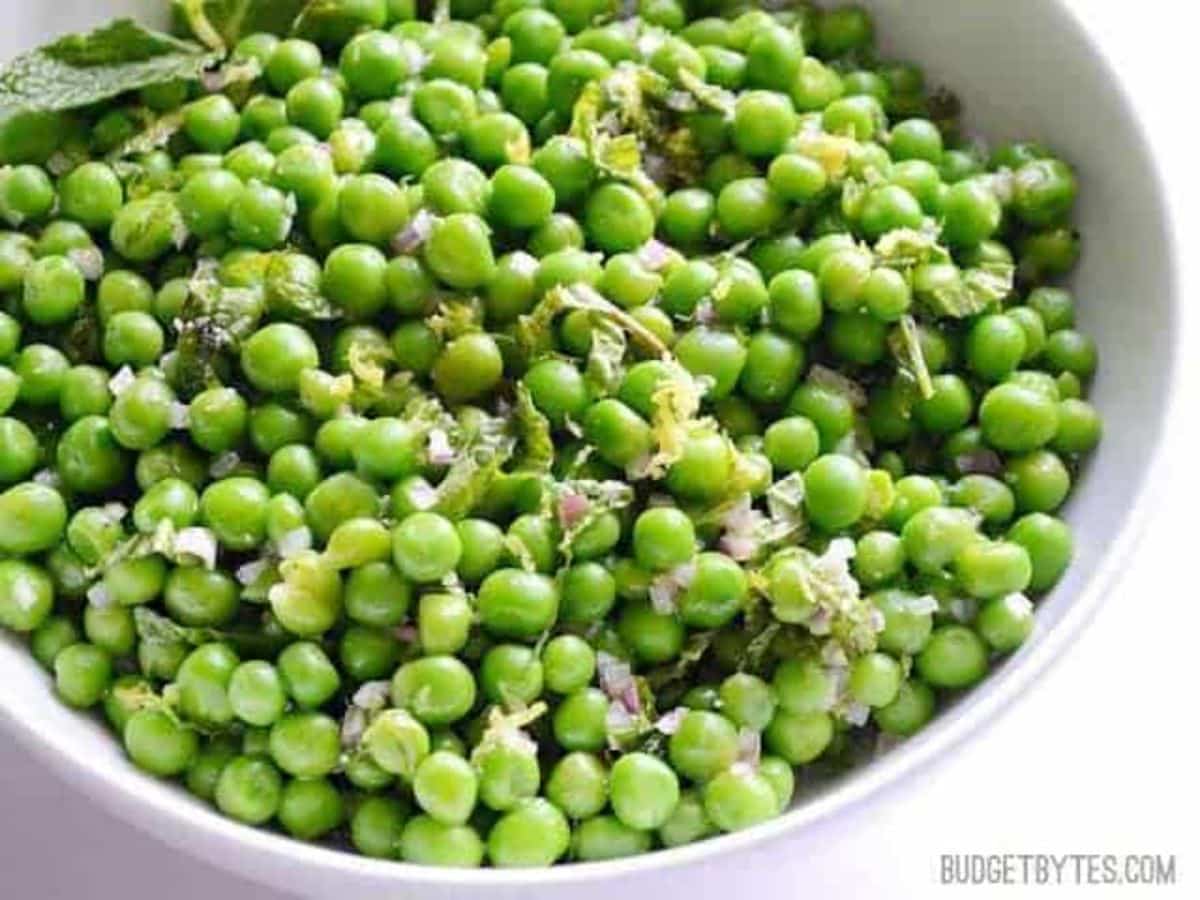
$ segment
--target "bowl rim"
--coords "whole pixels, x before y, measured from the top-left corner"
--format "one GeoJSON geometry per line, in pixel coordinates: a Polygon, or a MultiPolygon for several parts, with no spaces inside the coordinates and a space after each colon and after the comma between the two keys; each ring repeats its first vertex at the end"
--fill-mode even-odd
{"type": "Polygon", "coordinates": [[[1100,564],[1089,574],[1060,619],[1028,652],[1017,657],[919,733],[877,760],[835,781],[834,786],[774,819],[740,832],[624,859],[531,869],[449,869],[367,857],[232,821],[181,792],[180,786],[155,780],[131,766],[114,773],[93,753],[18,712],[0,691],[0,724],[61,776],[125,821],[181,850],[257,882],[268,883],[264,865],[240,864],[236,853],[221,853],[222,844],[270,857],[275,866],[285,864],[400,886],[439,888],[563,886],[668,870],[693,863],[708,862],[800,835],[803,830],[840,812],[849,812],[964,741],[983,734],[1063,655],[1064,649],[1091,620],[1116,585],[1117,576],[1142,537],[1151,513],[1165,492],[1166,457],[1181,401],[1180,380],[1183,322],[1177,217],[1144,121],[1113,61],[1069,4],[1054,0],[1061,24],[1089,52],[1108,79],[1135,141],[1151,164],[1149,193],[1163,232],[1168,314],[1171,326],[1166,359],[1159,359],[1168,392],[1134,500],[1100,564]]]}

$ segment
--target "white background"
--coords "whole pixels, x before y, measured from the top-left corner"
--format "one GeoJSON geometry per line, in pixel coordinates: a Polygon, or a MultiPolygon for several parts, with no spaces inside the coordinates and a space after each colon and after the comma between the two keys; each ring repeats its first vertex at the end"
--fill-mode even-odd
{"type": "MultiPolygon", "coordinates": [[[[1193,450],[1199,437],[1195,319],[1188,311],[1182,402],[1177,404],[1164,495],[1134,561],[1079,644],[1043,677],[1041,685],[989,730],[858,815],[801,839],[767,871],[737,872],[711,887],[713,896],[753,891],[759,898],[966,897],[1025,897],[1030,888],[942,888],[937,881],[938,855],[950,852],[1177,853],[1176,888],[1042,888],[1038,895],[1097,898],[1200,896],[1200,831],[1196,807],[1200,792],[1196,741],[1200,619],[1200,470],[1193,450]]],[[[180,854],[107,814],[63,784],[21,749],[0,743],[0,897],[13,900],[88,900],[96,898],[195,900],[282,900],[283,895],[249,884],[180,854]]],[[[1197,159],[1196,15],[1185,0],[1071,0],[1121,71],[1151,131],[1172,194],[1182,256],[1195,256],[1200,234],[1200,165],[1197,159]]]]}

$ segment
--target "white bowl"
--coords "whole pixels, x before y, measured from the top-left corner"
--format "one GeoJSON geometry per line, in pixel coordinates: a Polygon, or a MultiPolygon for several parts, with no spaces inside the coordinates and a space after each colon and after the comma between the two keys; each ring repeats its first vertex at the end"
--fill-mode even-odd
{"type": "MultiPolygon", "coordinates": [[[[1106,422],[1107,433],[1067,511],[1077,537],[1078,556],[1066,580],[1039,606],[1036,636],[984,683],[920,734],[880,760],[799,800],[791,813],[746,832],[620,862],[566,866],[547,871],[450,871],[379,861],[309,845],[231,822],[175,787],[140,774],[128,763],[108,731],[57,702],[46,675],[15,640],[0,640],[0,717],[9,733],[37,750],[49,764],[101,804],[180,849],[282,890],[320,896],[454,898],[600,898],[616,890],[634,896],[699,890],[725,864],[783,850],[787,839],[872,797],[983,728],[1024,691],[1053,658],[1068,651],[1129,552],[1147,507],[1175,379],[1180,316],[1171,228],[1155,161],[1117,74],[1058,0],[977,0],[964,4],[936,0],[877,0],[871,2],[886,49],[926,66],[932,80],[952,87],[964,100],[972,126],[991,139],[1031,137],[1048,143],[1078,167],[1082,188],[1077,220],[1085,241],[1085,258],[1074,283],[1083,328],[1097,339],[1103,359],[1092,395],[1106,422]]],[[[55,4],[12,3],[0,46],[6,56],[56,33],[96,23],[118,13],[163,10],[162,0],[59,0],[55,4]]]]}

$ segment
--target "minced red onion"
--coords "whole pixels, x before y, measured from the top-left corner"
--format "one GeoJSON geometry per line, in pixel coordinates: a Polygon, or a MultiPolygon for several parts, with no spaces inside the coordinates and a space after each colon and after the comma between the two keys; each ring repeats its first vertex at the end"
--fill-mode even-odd
{"type": "Polygon", "coordinates": [[[982,448],[955,457],[954,462],[957,469],[964,475],[978,474],[996,476],[1003,474],[1004,468],[1003,461],[995,451],[986,448],[982,448]]]}
{"type": "Polygon", "coordinates": [[[904,595],[900,597],[896,605],[905,612],[916,615],[933,614],[939,611],[940,606],[936,598],[929,594],[918,596],[904,595]]]}
{"type": "Polygon", "coordinates": [[[434,465],[447,465],[454,461],[455,452],[444,429],[434,428],[429,431],[427,442],[427,457],[429,462],[434,465]]]}
{"type": "Polygon", "coordinates": [[[853,702],[845,707],[842,718],[848,723],[857,727],[865,725],[869,719],[870,712],[870,708],[864,704],[853,702]]]}
{"type": "Polygon", "coordinates": [[[860,384],[837,371],[819,364],[814,364],[810,369],[808,377],[815,384],[833,389],[843,394],[857,408],[863,408],[867,405],[868,399],[866,392],[860,384]]]}
{"type": "Polygon", "coordinates": [[[104,274],[104,258],[100,250],[94,246],[85,248],[75,248],[67,252],[68,258],[73,262],[87,281],[96,281],[104,274]]]}
{"type": "Polygon", "coordinates": [[[206,93],[212,93],[219,92],[224,86],[225,80],[222,70],[208,70],[201,73],[199,79],[201,86],[206,93]]]}
{"type": "MultiPolygon", "coordinates": [[[[171,232],[173,244],[177,250],[182,250],[190,237],[190,232],[185,222],[181,217],[173,219],[171,232]]],[[[281,241],[291,229],[291,216],[295,215],[294,209],[286,220],[286,228],[280,236],[281,241]]]]}
{"type": "Polygon", "coordinates": [[[845,565],[856,556],[856,543],[850,538],[841,537],[831,541],[822,557],[822,561],[836,564],[845,565]]]}
{"type": "Polygon", "coordinates": [[[662,154],[648,151],[643,158],[643,171],[655,182],[661,184],[666,182],[672,177],[672,162],[662,154]]]}
{"type": "Polygon", "coordinates": [[[239,583],[246,586],[254,583],[272,567],[273,563],[267,559],[256,559],[251,561],[244,563],[237,568],[235,572],[235,576],[239,583]]]}
{"type": "Polygon", "coordinates": [[[971,598],[959,597],[951,599],[947,605],[946,610],[950,617],[961,623],[966,623],[970,622],[974,619],[977,612],[977,603],[971,598]]]}
{"type": "Polygon", "coordinates": [[[689,710],[686,707],[678,706],[659,717],[654,726],[656,730],[665,735],[674,735],[678,730],[684,717],[689,710]]]}
{"type": "Polygon", "coordinates": [[[821,656],[824,663],[828,666],[838,668],[846,668],[849,664],[849,660],[844,649],[841,645],[834,641],[827,641],[822,648],[821,656]]]}
{"type": "Polygon", "coordinates": [[[1017,592],[1012,594],[1006,595],[1004,599],[1006,603],[1016,606],[1022,613],[1027,614],[1031,613],[1034,607],[1032,601],[1023,593],[1017,592]]]}
{"type": "Polygon", "coordinates": [[[101,508],[101,511],[111,522],[116,523],[120,522],[128,512],[128,508],[123,504],[119,502],[112,502],[104,504],[101,508]]]}
{"type": "Polygon", "coordinates": [[[103,582],[97,582],[88,589],[86,596],[89,603],[93,606],[99,609],[105,609],[110,608],[115,605],[115,600],[109,593],[103,582]]]}
{"type": "Polygon", "coordinates": [[[430,485],[424,482],[419,482],[412,487],[409,492],[409,497],[415,508],[422,510],[426,510],[432,508],[435,504],[437,500],[437,490],[430,485]]]}
{"type": "Polygon", "coordinates": [[[349,750],[358,746],[366,729],[368,722],[366,711],[355,705],[349,705],[346,710],[341,724],[340,735],[341,746],[345,749],[349,750]]]}
{"type": "Polygon", "coordinates": [[[656,577],[649,586],[649,597],[654,611],[660,615],[673,615],[677,610],[676,596],[690,585],[695,575],[696,567],[694,563],[688,562],[656,577]]]}
{"type": "Polygon", "coordinates": [[[210,466],[209,471],[211,476],[215,478],[222,478],[230,474],[240,465],[241,461],[239,454],[234,451],[229,451],[222,454],[215,459],[210,466]]]}
{"type": "Polygon", "coordinates": [[[744,562],[753,558],[758,551],[758,542],[749,537],[727,534],[720,539],[719,544],[721,551],[737,562],[744,562]]]}
{"type": "Polygon", "coordinates": [[[189,428],[189,407],[185,404],[177,401],[171,403],[168,407],[168,423],[172,429],[183,430],[189,428]]]}
{"type": "Polygon", "coordinates": [[[429,62],[430,56],[415,41],[409,40],[403,40],[402,45],[408,70],[414,75],[419,74],[429,62]]]}
{"type": "Polygon", "coordinates": [[[849,676],[847,667],[842,666],[827,666],[824,670],[830,682],[829,689],[822,705],[823,711],[829,711],[835,708],[839,699],[846,690],[849,676]]]}
{"type": "Polygon", "coordinates": [[[176,554],[189,556],[196,559],[207,569],[215,569],[217,557],[217,540],[215,534],[208,528],[197,526],[181,529],[174,537],[173,548],[176,554]]]}
{"type": "Polygon", "coordinates": [[[61,479],[56,470],[50,469],[43,469],[35,473],[32,479],[35,483],[48,487],[58,488],[61,484],[61,479]]]}
{"type": "Polygon", "coordinates": [[[606,695],[622,704],[629,714],[641,713],[641,703],[636,682],[629,664],[605,652],[601,651],[597,656],[597,669],[600,686],[606,695]]]}
{"type": "Polygon", "coordinates": [[[301,526],[282,535],[277,543],[277,549],[281,557],[286,559],[312,548],[312,536],[310,531],[306,526],[301,526]]]}
{"type": "Polygon", "coordinates": [[[738,745],[737,762],[753,770],[757,770],[761,759],[761,733],[754,729],[743,727],[738,731],[738,745]]]}
{"type": "Polygon", "coordinates": [[[560,525],[564,528],[569,528],[581,521],[588,513],[591,507],[591,501],[582,494],[572,492],[566,494],[560,499],[557,512],[560,525]]]}
{"type": "Polygon", "coordinates": [[[136,381],[136,376],[128,365],[124,365],[109,379],[108,386],[110,391],[114,397],[118,397],[136,381]]]}
{"type": "Polygon", "coordinates": [[[823,606],[818,606],[813,611],[805,622],[806,627],[813,635],[820,636],[829,634],[832,628],[833,614],[831,610],[823,606]]]}
{"type": "Polygon", "coordinates": [[[425,209],[421,209],[413,217],[406,226],[391,239],[391,249],[397,254],[409,254],[420,248],[428,238],[436,221],[435,217],[425,209]]]}
{"type": "Polygon", "coordinates": [[[389,680],[377,680],[363,683],[356,691],[352,698],[353,705],[367,710],[378,710],[385,707],[390,698],[391,685],[389,680]]]}
{"type": "Polygon", "coordinates": [[[40,601],[39,590],[31,580],[22,578],[15,580],[11,587],[10,600],[15,604],[15,608],[23,613],[27,613],[37,607],[40,601]]]}
{"type": "Polygon", "coordinates": [[[632,715],[621,701],[613,699],[610,703],[606,716],[606,727],[609,732],[617,732],[625,730],[631,727],[634,721],[632,715]]]}
{"type": "Polygon", "coordinates": [[[660,577],[651,582],[648,591],[651,607],[656,614],[665,616],[672,615],[678,610],[675,602],[676,590],[674,585],[660,577]]]}
{"type": "Polygon", "coordinates": [[[652,469],[654,462],[654,455],[650,453],[643,453],[626,466],[626,473],[630,480],[640,480],[646,478],[652,469]]]}
{"type": "Polygon", "coordinates": [[[57,151],[46,160],[46,167],[49,172],[56,177],[60,177],[71,171],[75,165],[75,161],[67,154],[61,151],[57,151]]]}
{"type": "Polygon", "coordinates": [[[539,266],[539,260],[531,254],[521,250],[512,253],[508,258],[508,262],[512,270],[523,276],[532,276],[537,270],[539,266]]]}
{"type": "Polygon", "coordinates": [[[636,256],[643,266],[651,271],[656,272],[660,271],[669,264],[673,256],[672,252],[668,246],[655,238],[651,238],[636,251],[636,256]]]}

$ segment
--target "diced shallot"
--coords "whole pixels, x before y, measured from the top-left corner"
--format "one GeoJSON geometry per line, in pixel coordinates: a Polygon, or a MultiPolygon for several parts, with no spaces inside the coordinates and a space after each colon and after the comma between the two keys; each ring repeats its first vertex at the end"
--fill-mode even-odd
{"type": "Polygon", "coordinates": [[[655,724],[655,729],[665,735],[674,735],[678,730],[685,716],[689,710],[686,707],[678,706],[659,717],[655,724]]]}
{"type": "Polygon", "coordinates": [[[413,217],[391,240],[391,248],[395,254],[410,254],[420,248],[428,238],[431,233],[436,220],[434,216],[425,209],[421,209],[413,217]]]}
{"type": "Polygon", "coordinates": [[[256,583],[274,564],[268,559],[255,559],[240,565],[235,572],[235,576],[239,583],[245,586],[256,583]]]}
{"type": "Polygon", "coordinates": [[[208,528],[196,526],[192,526],[180,530],[175,536],[173,545],[176,554],[196,559],[206,569],[214,569],[216,564],[218,548],[216,535],[208,528]]]}
{"type": "Polygon", "coordinates": [[[352,702],[355,706],[368,710],[378,710],[385,707],[390,698],[391,685],[389,680],[377,680],[364,683],[357,689],[352,698],[352,702]]]}
{"type": "Polygon", "coordinates": [[[448,465],[454,461],[455,455],[454,449],[445,430],[440,428],[434,428],[429,431],[427,442],[427,457],[429,462],[434,465],[448,465]]]}
{"type": "Polygon", "coordinates": [[[120,368],[109,380],[108,385],[110,391],[114,397],[118,397],[136,381],[136,377],[131,368],[127,365],[120,368]]]}
{"type": "Polygon", "coordinates": [[[98,582],[89,588],[86,595],[89,602],[92,606],[101,609],[111,608],[115,603],[114,597],[112,598],[103,582],[98,582]]]}
{"type": "Polygon", "coordinates": [[[582,494],[573,492],[565,494],[560,500],[558,507],[558,517],[560,525],[565,529],[572,527],[582,520],[590,510],[591,504],[587,497],[582,494]]]}
{"type": "Polygon", "coordinates": [[[310,531],[306,526],[301,526],[282,535],[277,543],[277,548],[281,557],[286,559],[312,548],[312,536],[310,531]]]}

